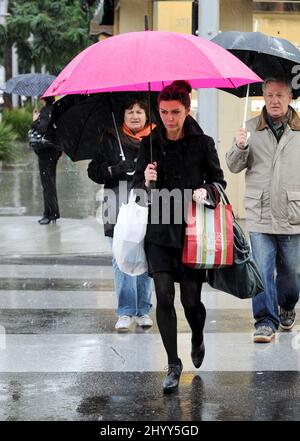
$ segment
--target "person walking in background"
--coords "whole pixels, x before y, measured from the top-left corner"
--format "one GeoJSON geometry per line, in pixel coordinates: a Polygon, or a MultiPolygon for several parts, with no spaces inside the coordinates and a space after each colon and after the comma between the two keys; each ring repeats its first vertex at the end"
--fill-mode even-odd
{"type": "MultiPolygon", "coordinates": [[[[162,203],[162,207],[169,206],[170,221],[165,224],[161,213],[157,224],[149,222],[145,239],[145,248],[149,269],[149,274],[153,277],[157,299],[156,316],[159,329],[168,359],[168,372],[163,384],[164,393],[174,392],[178,386],[183,366],[178,354],[177,343],[177,319],[174,305],[175,293],[175,282],[179,282],[181,300],[186,318],[192,331],[191,344],[191,358],[196,368],[201,366],[205,352],[203,333],[206,315],[206,311],[201,299],[202,284],[205,279],[205,270],[189,268],[181,263],[185,230],[184,215],[184,190],[190,190],[190,197],[199,203],[210,203],[211,209],[216,207],[216,192],[212,182],[218,182],[225,187],[225,183],[213,139],[204,134],[196,121],[189,115],[191,86],[185,81],[175,81],[161,91],[158,98],[159,112],[163,124],[153,131],[153,162],[150,151],[149,138],[142,140],[134,181],[134,187],[150,190],[151,181],[155,181],[156,190],[164,189],[170,192],[177,190],[178,197],[170,198],[170,205],[162,203]],[[178,206],[180,211],[180,222],[178,222],[178,206]]],[[[154,202],[150,208],[150,220],[154,210],[154,202]]]]}
{"type": "MultiPolygon", "coordinates": [[[[35,145],[34,150],[38,157],[40,177],[43,190],[44,208],[43,217],[38,221],[40,225],[46,225],[51,222],[55,223],[60,216],[56,188],[56,169],[58,160],[62,154],[62,152],[54,143],[47,141],[43,142],[41,137],[41,141],[35,145]]],[[[35,131],[40,135],[45,135],[48,129],[51,116],[52,106],[54,99],[53,97],[48,97],[46,98],[41,98],[42,108],[40,113],[36,107],[33,109],[31,129],[35,131]]]]}
{"type": "Polygon", "coordinates": [[[271,78],[264,80],[263,93],[265,104],[260,115],[248,121],[246,127],[238,130],[233,146],[226,154],[227,164],[231,172],[236,173],[246,169],[245,177],[246,185],[244,200],[248,228],[253,256],[261,271],[265,289],[252,299],[252,304],[256,330],[253,335],[253,341],[259,343],[268,343],[272,341],[279,326],[285,331],[291,330],[295,322],[295,306],[299,299],[300,281],[300,175],[299,171],[300,157],[300,120],[293,108],[289,105],[292,99],[292,89],[290,83],[284,79],[271,78]],[[247,141],[247,131],[251,135],[247,141]]]}
{"type": "MultiPolygon", "coordinates": [[[[122,109],[123,123],[119,130],[120,139],[126,160],[120,160],[121,156],[117,135],[114,129],[106,129],[102,135],[97,155],[88,165],[88,175],[90,179],[99,184],[104,184],[104,188],[113,190],[116,196],[117,212],[109,205],[109,201],[104,197],[103,210],[108,219],[111,213],[117,217],[119,205],[119,181],[126,181],[128,194],[132,187],[133,177],[141,140],[150,133],[150,127],[148,123],[147,106],[144,101],[134,98],[129,98],[124,104],[122,109]]],[[[151,327],[153,323],[149,315],[151,307],[152,281],[146,273],[138,276],[132,276],[125,273],[120,270],[113,255],[112,261],[118,306],[117,310],[118,318],[115,328],[118,332],[126,332],[134,321],[141,327],[151,327]]],[[[104,222],[104,228],[105,236],[109,237],[111,244],[113,235],[114,223],[104,222]]]]}

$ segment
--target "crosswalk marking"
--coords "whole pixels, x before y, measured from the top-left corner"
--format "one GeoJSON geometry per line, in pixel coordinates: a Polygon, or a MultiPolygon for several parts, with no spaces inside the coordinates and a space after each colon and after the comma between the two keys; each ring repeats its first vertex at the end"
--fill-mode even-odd
{"type": "MultiPolygon", "coordinates": [[[[6,335],[6,349],[1,349],[0,366],[0,372],[117,372],[145,372],[162,371],[166,363],[166,357],[159,334],[146,333],[121,335],[117,334],[75,334],[39,335],[6,335]]],[[[253,345],[250,333],[205,333],[206,355],[202,366],[199,372],[204,371],[295,371],[299,370],[300,356],[300,335],[296,332],[278,334],[274,343],[267,345],[253,345]]],[[[179,355],[183,362],[185,371],[195,371],[190,356],[190,333],[178,333],[178,340],[179,355]]]]}
{"type": "MultiPolygon", "coordinates": [[[[60,308],[81,309],[89,308],[99,309],[116,308],[116,297],[114,291],[113,281],[109,290],[100,290],[96,291],[92,290],[29,290],[0,290],[0,309],[56,309],[60,308]]],[[[251,309],[251,302],[249,299],[241,300],[227,294],[219,292],[214,292],[207,290],[205,284],[202,293],[202,299],[207,309],[214,309],[218,310],[225,309],[251,309]]],[[[175,304],[177,309],[182,309],[178,286],[176,292],[175,304]]],[[[156,304],[155,293],[153,292],[152,301],[154,308],[156,304]]]]}
{"type": "Polygon", "coordinates": [[[89,280],[98,279],[113,279],[113,269],[109,266],[74,265],[63,265],[55,264],[53,265],[0,265],[0,278],[6,278],[10,277],[15,278],[31,278],[29,279],[38,278],[73,279],[89,280]]]}
{"type": "MultiPolygon", "coordinates": [[[[0,265],[0,281],[14,276],[21,282],[27,278],[35,280],[60,280],[61,289],[27,289],[27,285],[23,289],[0,290],[0,307],[10,332],[2,325],[0,352],[0,372],[144,372],[161,371],[166,362],[166,356],[157,328],[120,335],[113,330],[114,323],[104,326],[99,334],[93,333],[96,323],[105,317],[106,322],[114,320],[116,304],[111,267],[60,265],[0,265]],[[38,331],[41,318],[51,312],[50,319],[57,323],[57,330],[50,326],[38,331]],[[90,317],[91,322],[90,327],[81,327],[72,322],[76,317],[80,320],[90,317]],[[105,282],[106,289],[94,290],[93,282],[102,278],[105,282]],[[23,334],[10,320],[17,320],[21,313],[22,318],[23,334]],[[77,280],[76,289],[68,290],[70,279],[77,280]],[[68,311],[68,323],[59,310],[68,311]],[[105,310],[112,312],[105,316],[101,312],[105,310]],[[28,315],[24,319],[24,310],[29,310],[28,315]],[[25,322],[33,319],[33,324],[25,322]],[[72,311],[79,311],[72,316],[72,311]],[[95,317],[96,310],[99,315],[95,317]]],[[[251,299],[241,300],[227,294],[212,290],[208,285],[204,283],[202,297],[208,312],[205,337],[206,347],[206,355],[200,371],[265,371],[298,370],[300,361],[300,335],[297,325],[291,333],[277,333],[275,342],[269,345],[256,345],[252,344],[251,299]],[[242,318],[249,317],[243,328],[237,326],[235,312],[242,318]],[[223,322],[227,324],[223,332],[219,332],[223,322]]],[[[179,294],[175,303],[178,310],[178,348],[186,371],[195,371],[190,356],[190,333],[185,322],[179,294]]],[[[155,296],[153,292],[153,308],[156,304],[155,296]]]]}

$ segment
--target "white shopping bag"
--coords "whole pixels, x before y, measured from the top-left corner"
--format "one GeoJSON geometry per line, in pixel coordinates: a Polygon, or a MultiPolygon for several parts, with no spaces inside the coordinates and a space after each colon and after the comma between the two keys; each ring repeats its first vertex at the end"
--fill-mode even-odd
{"type": "Polygon", "coordinates": [[[148,218],[148,207],[138,205],[135,201],[136,197],[132,191],[131,191],[128,204],[122,204],[122,205],[119,211],[117,222],[114,229],[113,242],[113,254],[120,270],[130,275],[140,275],[146,272],[148,268],[144,247],[144,240],[146,233],[148,218]]]}

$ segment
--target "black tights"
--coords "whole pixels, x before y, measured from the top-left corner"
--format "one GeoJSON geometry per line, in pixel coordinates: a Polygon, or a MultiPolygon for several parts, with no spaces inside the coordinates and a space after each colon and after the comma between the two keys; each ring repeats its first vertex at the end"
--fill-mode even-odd
{"type": "MultiPolygon", "coordinates": [[[[158,272],[153,275],[157,300],[156,315],[158,325],[162,340],[168,356],[168,362],[169,364],[178,362],[177,341],[177,319],[174,305],[175,293],[174,278],[171,272],[158,272]]],[[[206,311],[201,299],[201,292],[202,282],[195,278],[188,277],[184,277],[180,282],[180,288],[181,302],[183,306],[186,318],[192,331],[192,342],[196,345],[201,344],[203,337],[203,331],[206,315],[206,311]]]]}

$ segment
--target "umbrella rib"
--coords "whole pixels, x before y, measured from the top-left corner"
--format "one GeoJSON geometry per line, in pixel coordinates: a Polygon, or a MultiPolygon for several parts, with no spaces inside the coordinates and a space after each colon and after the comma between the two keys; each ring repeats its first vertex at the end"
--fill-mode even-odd
{"type": "Polygon", "coordinates": [[[232,80],[229,78],[229,80],[233,87],[234,88],[236,89],[236,87],[232,80]]]}

